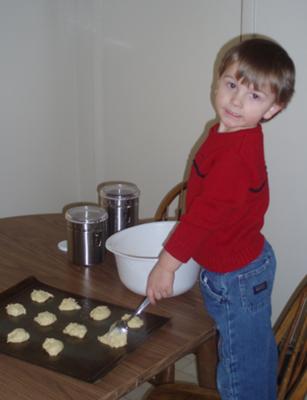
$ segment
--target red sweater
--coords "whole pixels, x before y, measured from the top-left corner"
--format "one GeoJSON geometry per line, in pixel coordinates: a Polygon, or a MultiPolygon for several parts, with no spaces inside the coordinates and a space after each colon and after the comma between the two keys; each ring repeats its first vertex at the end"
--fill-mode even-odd
{"type": "Polygon", "coordinates": [[[265,213],[269,203],[269,189],[264,156],[263,135],[260,125],[254,128],[225,133],[217,133],[218,125],[211,127],[208,137],[198,151],[194,159],[188,183],[186,203],[186,211],[171,236],[165,244],[165,249],[178,260],[185,262],[192,258],[201,265],[212,271],[223,273],[239,269],[252,261],[260,254],[264,244],[264,238],[260,231],[263,226],[265,213]]]}

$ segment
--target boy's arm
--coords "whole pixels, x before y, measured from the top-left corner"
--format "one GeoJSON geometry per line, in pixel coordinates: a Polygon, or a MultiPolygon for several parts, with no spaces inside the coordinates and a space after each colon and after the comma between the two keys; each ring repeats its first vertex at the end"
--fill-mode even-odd
{"type": "Polygon", "coordinates": [[[182,262],[178,260],[165,250],[163,250],[160,255],[158,261],[154,267],[149,275],[147,283],[147,288],[146,293],[151,303],[155,304],[157,300],[171,296],[173,292],[173,285],[175,276],[175,272],[180,266],[182,262]]]}

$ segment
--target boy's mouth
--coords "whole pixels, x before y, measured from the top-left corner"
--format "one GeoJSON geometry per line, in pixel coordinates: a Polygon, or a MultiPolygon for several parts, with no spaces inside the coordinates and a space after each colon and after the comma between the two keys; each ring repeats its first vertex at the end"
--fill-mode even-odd
{"type": "Polygon", "coordinates": [[[226,108],[224,110],[226,114],[235,119],[239,119],[241,116],[241,115],[230,110],[226,108]]]}

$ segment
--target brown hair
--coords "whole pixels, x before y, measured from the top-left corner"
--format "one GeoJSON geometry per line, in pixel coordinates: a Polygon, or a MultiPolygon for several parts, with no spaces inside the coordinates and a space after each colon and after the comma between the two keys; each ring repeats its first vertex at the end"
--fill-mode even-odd
{"type": "Polygon", "coordinates": [[[225,54],[220,64],[218,71],[220,77],[230,65],[236,62],[238,63],[238,68],[236,76],[238,80],[242,79],[243,84],[253,84],[255,89],[258,90],[267,83],[276,97],[276,103],[284,108],[288,104],[294,92],[295,78],[295,66],[292,60],[284,49],[278,44],[270,40],[259,38],[246,40],[228,50],[225,54]]]}

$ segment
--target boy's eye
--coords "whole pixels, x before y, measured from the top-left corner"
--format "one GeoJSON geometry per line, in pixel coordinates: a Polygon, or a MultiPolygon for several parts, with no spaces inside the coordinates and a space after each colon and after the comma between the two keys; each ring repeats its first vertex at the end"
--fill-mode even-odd
{"type": "Polygon", "coordinates": [[[256,100],[260,98],[260,96],[256,93],[251,93],[251,95],[252,99],[256,100]]]}
{"type": "Polygon", "coordinates": [[[232,89],[236,88],[236,84],[232,81],[228,81],[227,84],[227,86],[231,89],[232,89]]]}

